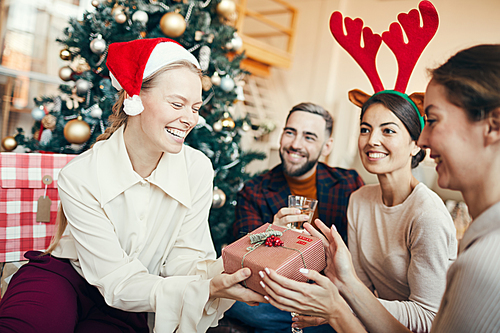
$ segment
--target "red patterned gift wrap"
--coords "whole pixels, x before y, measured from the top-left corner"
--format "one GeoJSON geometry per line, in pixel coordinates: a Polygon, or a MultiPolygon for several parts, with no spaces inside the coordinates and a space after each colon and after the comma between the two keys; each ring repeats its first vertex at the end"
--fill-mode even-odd
{"type": "Polygon", "coordinates": [[[245,281],[247,287],[261,294],[266,294],[264,290],[260,285],[261,278],[257,273],[267,268],[276,270],[278,274],[289,278],[298,281],[306,282],[308,280],[299,271],[300,268],[304,268],[321,271],[326,267],[326,258],[324,248],[321,239],[295,231],[266,223],[249,234],[227,246],[223,250],[222,254],[225,272],[231,274],[244,267],[250,268],[252,272],[252,276],[245,281]],[[283,246],[265,246],[266,239],[275,239],[277,238],[281,239],[283,246]],[[271,236],[277,231],[283,234],[271,236]],[[251,237],[256,242],[252,244],[251,237]]]}
{"type": "Polygon", "coordinates": [[[57,178],[61,168],[77,155],[32,153],[28,154],[8,153],[0,153],[0,262],[8,262],[26,260],[23,256],[26,251],[33,250],[43,250],[47,248],[55,231],[55,223],[59,201],[57,185],[57,178]],[[50,222],[37,222],[38,198],[46,196],[51,200],[50,209],[50,222]],[[52,182],[46,186],[43,182],[44,176],[51,176],[52,182]]]}

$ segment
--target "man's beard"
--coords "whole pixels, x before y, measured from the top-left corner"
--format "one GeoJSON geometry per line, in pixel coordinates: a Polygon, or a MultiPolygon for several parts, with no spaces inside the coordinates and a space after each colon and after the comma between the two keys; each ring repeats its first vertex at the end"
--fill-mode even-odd
{"type": "MultiPolygon", "coordinates": [[[[316,159],[312,159],[310,160],[308,155],[306,156],[307,158],[306,162],[302,165],[297,167],[298,168],[293,168],[297,165],[290,165],[284,158],[281,149],[280,149],[279,153],[281,161],[283,166],[283,170],[284,174],[290,177],[300,177],[307,173],[308,172],[313,168],[314,168],[319,159],[320,155],[321,154],[318,155],[316,159]]],[[[288,149],[290,151],[294,151],[296,150],[288,149]]]]}

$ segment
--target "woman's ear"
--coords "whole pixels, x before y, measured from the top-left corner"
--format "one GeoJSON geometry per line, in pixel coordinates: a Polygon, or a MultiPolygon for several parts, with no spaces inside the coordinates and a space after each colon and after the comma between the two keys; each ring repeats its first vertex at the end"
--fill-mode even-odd
{"type": "Polygon", "coordinates": [[[424,115],[424,98],[425,94],[423,93],[416,92],[409,95],[409,97],[416,105],[419,111],[422,116],[424,115]]]}
{"type": "Polygon", "coordinates": [[[371,96],[362,91],[358,89],[355,89],[348,92],[348,96],[350,101],[357,106],[361,108],[371,96]]]}
{"type": "Polygon", "coordinates": [[[489,144],[495,144],[499,142],[500,142],[500,107],[498,107],[490,112],[489,117],[488,115],[487,121],[488,129],[486,135],[486,143],[489,144]]]}
{"type": "Polygon", "coordinates": [[[412,157],[416,156],[421,150],[421,147],[417,146],[415,142],[415,145],[413,149],[412,150],[412,154],[411,152],[412,157]]]}

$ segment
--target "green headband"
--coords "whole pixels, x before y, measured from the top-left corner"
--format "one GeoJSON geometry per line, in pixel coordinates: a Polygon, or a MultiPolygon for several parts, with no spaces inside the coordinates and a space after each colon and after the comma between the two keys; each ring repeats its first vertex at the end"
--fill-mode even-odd
{"type": "Polygon", "coordinates": [[[415,110],[418,116],[420,123],[421,127],[421,131],[423,131],[425,123],[423,118],[419,110],[414,102],[408,95],[395,90],[384,90],[373,94],[370,98],[370,99],[377,95],[386,93],[387,94],[391,94],[399,96],[403,98],[411,104],[415,110]]]}

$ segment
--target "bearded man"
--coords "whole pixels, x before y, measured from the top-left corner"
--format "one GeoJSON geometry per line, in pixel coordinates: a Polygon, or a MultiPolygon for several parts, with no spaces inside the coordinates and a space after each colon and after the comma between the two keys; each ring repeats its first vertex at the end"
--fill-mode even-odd
{"type": "Polygon", "coordinates": [[[346,214],[349,198],[352,193],[364,184],[362,180],[356,171],[330,167],[319,161],[321,157],[325,157],[329,155],[333,147],[332,131],[333,127],[333,120],[329,112],[322,107],[312,103],[300,103],[289,111],[280,141],[280,158],[282,163],[271,170],[248,181],[238,195],[236,211],[236,220],[233,226],[233,236],[238,239],[267,222],[277,224],[281,226],[291,222],[307,220],[306,216],[294,214],[295,209],[288,208],[288,196],[292,194],[319,200],[313,221],[318,218],[328,226],[334,225],[347,243],[347,219],[346,214]]]}
{"type": "MultiPolygon", "coordinates": [[[[271,170],[248,181],[238,195],[236,211],[236,220],[233,227],[234,238],[240,238],[267,222],[283,226],[291,222],[308,220],[308,215],[296,214],[296,209],[288,207],[288,195],[299,195],[318,200],[313,221],[318,218],[328,226],[334,225],[347,244],[347,218],[346,214],[350,194],[365,184],[356,171],[330,167],[319,161],[321,157],[325,157],[329,155],[333,147],[332,131],[333,127],[333,120],[329,112],[322,107],[312,103],[302,103],[293,107],[289,112],[280,142],[280,157],[282,163],[271,170]]],[[[243,323],[256,333],[289,333],[292,322],[291,313],[282,311],[269,304],[261,304],[257,306],[251,306],[237,301],[224,315],[232,320],[243,323]]],[[[303,333],[335,332],[328,324],[303,329],[303,333]]]]}

